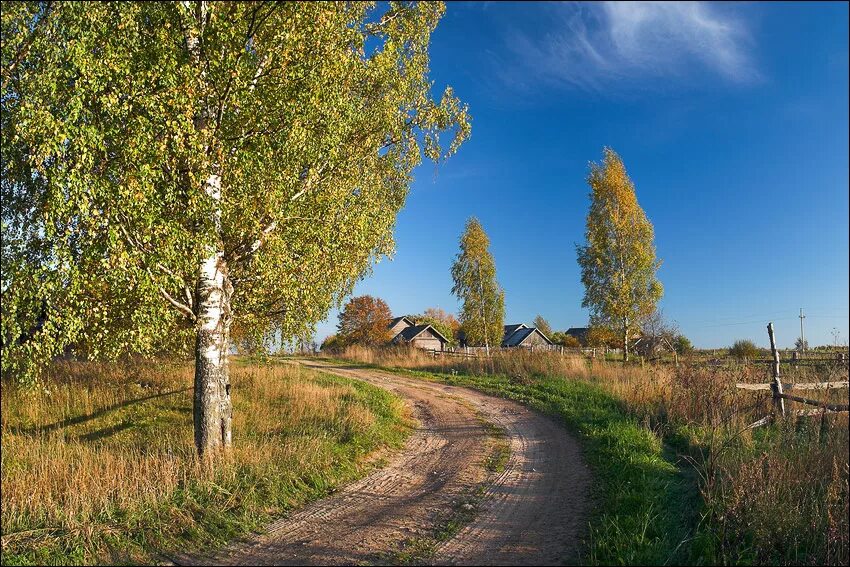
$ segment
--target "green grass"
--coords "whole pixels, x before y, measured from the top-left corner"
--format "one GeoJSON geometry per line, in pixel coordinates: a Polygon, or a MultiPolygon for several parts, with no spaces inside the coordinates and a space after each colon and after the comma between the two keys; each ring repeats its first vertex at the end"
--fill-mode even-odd
{"type": "Polygon", "coordinates": [[[261,529],[274,516],[329,494],[375,467],[381,449],[400,446],[411,430],[402,405],[396,396],[366,383],[286,365],[255,365],[238,363],[233,366],[234,396],[234,450],[211,471],[196,463],[192,442],[191,373],[184,368],[140,370],[150,384],[140,388],[137,370],[77,366],[57,374],[45,393],[24,391],[3,383],[2,526],[2,565],[151,563],[181,553],[207,552],[253,530],[261,529]]]}
{"type": "Polygon", "coordinates": [[[540,376],[532,380],[516,381],[502,375],[447,374],[392,368],[384,368],[390,371],[448,384],[468,387],[517,401],[546,414],[559,418],[570,431],[577,433],[587,462],[594,472],[593,512],[590,518],[582,563],[604,565],[675,564],[679,562],[703,563],[697,544],[703,540],[698,530],[701,503],[696,482],[688,467],[679,465],[674,451],[664,445],[662,440],[645,427],[616,399],[597,385],[582,381],[540,376]]]}

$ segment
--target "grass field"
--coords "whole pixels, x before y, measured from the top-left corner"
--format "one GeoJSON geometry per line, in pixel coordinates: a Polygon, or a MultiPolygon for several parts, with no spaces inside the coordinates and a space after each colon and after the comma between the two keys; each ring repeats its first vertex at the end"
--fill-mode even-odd
{"type": "MultiPolygon", "coordinates": [[[[344,353],[345,359],[414,373],[423,378],[468,386],[520,401],[543,412],[560,417],[581,438],[589,464],[593,467],[599,498],[586,547],[586,562],[597,564],[848,564],[848,501],[848,427],[846,414],[787,421],[763,429],[747,430],[746,425],[770,412],[769,396],[735,390],[734,382],[767,382],[766,370],[753,367],[722,369],[600,363],[548,353],[511,352],[478,359],[434,359],[416,350],[350,348],[344,353]]],[[[788,381],[847,380],[843,366],[825,372],[802,368],[785,376],[788,381]]],[[[847,389],[828,397],[847,404],[847,389]]]]}
{"type": "Polygon", "coordinates": [[[233,451],[211,468],[200,465],[194,455],[190,364],[55,364],[41,391],[24,390],[5,382],[2,386],[2,559],[3,564],[132,563],[156,561],[159,552],[208,550],[261,525],[273,515],[329,493],[334,488],[367,472],[382,448],[400,446],[410,428],[401,403],[389,393],[369,385],[285,364],[255,364],[237,360],[231,367],[234,397],[233,451]]]}

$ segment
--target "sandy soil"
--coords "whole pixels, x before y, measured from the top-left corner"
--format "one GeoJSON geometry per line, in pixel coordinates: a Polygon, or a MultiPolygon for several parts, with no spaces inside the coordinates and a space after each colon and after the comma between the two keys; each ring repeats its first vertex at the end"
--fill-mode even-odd
{"type": "Polygon", "coordinates": [[[369,369],[359,369],[312,361],[304,364],[324,371],[368,382],[397,393],[409,403],[418,426],[402,450],[391,456],[387,465],[331,495],[269,525],[266,533],[233,543],[216,556],[197,561],[204,564],[278,565],[309,564],[384,564],[413,540],[425,541],[433,535],[435,526],[446,520],[448,514],[477,491],[479,500],[475,517],[452,538],[438,545],[426,561],[443,565],[546,565],[575,561],[589,503],[590,476],[576,441],[558,424],[516,403],[463,388],[436,384],[369,369]],[[507,443],[511,451],[502,473],[488,472],[484,464],[495,443],[507,443]],[[502,429],[507,436],[496,441],[492,424],[502,429]]]}

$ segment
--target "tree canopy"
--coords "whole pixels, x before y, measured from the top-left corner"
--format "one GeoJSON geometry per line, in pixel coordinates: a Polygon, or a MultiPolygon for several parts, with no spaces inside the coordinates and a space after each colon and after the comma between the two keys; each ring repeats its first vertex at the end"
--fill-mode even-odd
{"type": "Polygon", "coordinates": [[[303,334],[337,304],[376,260],[392,251],[395,216],[405,202],[412,171],[423,155],[436,161],[452,154],[469,134],[468,112],[449,88],[433,99],[428,62],[429,39],[445,8],[441,3],[311,3],[234,2],[130,3],[21,2],[4,5],[2,20],[2,372],[31,378],[49,358],[69,348],[97,357],[130,352],[152,353],[191,344],[200,323],[199,265],[212,261],[227,300],[226,315],[239,323],[241,336],[279,331],[284,338],[303,334]]]}
{"type": "Polygon", "coordinates": [[[591,163],[587,181],[591,189],[591,203],[586,222],[586,244],[576,246],[585,291],[582,306],[591,309],[591,324],[619,329],[624,356],[628,360],[628,342],[645,317],[653,313],[663,292],[662,286],[655,276],[661,262],[656,257],[653,227],[638,203],[634,187],[619,156],[611,148],[605,148],[602,163],[591,163]]]}
{"type": "Polygon", "coordinates": [[[489,239],[479,221],[473,217],[468,220],[463,234],[460,240],[460,250],[451,269],[454,284],[451,291],[463,302],[460,314],[460,322],[467,344],[490,347],[500,345],[503,335],[504,313],[504,292],[498,284],[496,277],[495,262],[489,250],[489,239]]]}
{"type": "Polygon", "coordinates": [[[420,315],[411,315],[410,318],[414,320],[417,325],[430,324],[449,341],[449,345],[454,345],[457,333],[460,328],[460,324],[454,316],[440,308],[428,308],[420,315]]]}
{"type": "Polygon", "coordinates": [[[382,299],[368,295],[353,297],[345,306],[339,315],[338,331],[337,335],[343,345],[355,344],[367,346],[384,345],[390,338],[388,324],[392,318],[392,314],[386,302],[382,299]]]}

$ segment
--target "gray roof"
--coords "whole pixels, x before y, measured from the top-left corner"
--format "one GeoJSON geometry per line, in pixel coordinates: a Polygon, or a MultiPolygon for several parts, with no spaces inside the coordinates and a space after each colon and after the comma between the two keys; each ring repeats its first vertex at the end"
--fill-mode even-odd
{"type": "Polygon", "coordinates": [[[525,324],[514,324],[510,325],[504,325],[504,329],[503,342],[507,341],[517,330],[527,328],[525,324]]]}
{"type": "Polygon", "coordinates": [[[534,333],[539,334],[548,344],[553,344],[544,334],[535,327],[531,327],[531,328],[523,326],[525,328],[521,328],[512,333],[509,337],[506,337],[501,346],[512,347],[521,345],[525,339],[534,333]]]}
{"type": "Polygon", "coordinates": [[[409,326],[413,326],[414,322],[409,318],[405,316],[400,316],[402,317],[397,317],[393,319],[388,323],[387,328],[391,328],[395,326],[395,325],[403,320],[407,322],[409,326]]]}
{"type": "Polygon", "coordinates": [[[426,330],[429,330],[435,337],[439,338],[444,342],[448,342],[448,339],[445,337],[429,324],[419,325],[408,327],[401,331],[396,338],[409,342],[415,339],[415,338],[426,330]]]}

